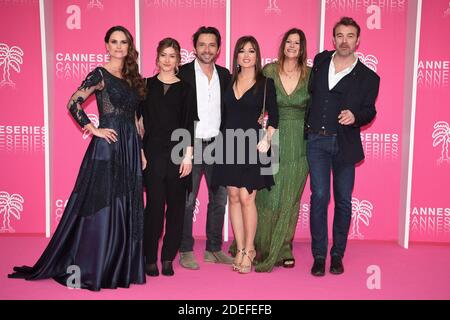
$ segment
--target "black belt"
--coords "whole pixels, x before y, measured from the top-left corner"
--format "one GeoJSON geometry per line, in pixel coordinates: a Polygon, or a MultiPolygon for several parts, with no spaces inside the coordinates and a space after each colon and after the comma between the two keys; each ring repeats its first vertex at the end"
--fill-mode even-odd
{"type": "Polygon", "coordinates": [[[324,129],[320,129],[316,130],[317,129],[308,128],[307,131],[307,133],[314,134],[318,134],[324,136],[337,136],[337,134],[328,130],[324,129]]]}

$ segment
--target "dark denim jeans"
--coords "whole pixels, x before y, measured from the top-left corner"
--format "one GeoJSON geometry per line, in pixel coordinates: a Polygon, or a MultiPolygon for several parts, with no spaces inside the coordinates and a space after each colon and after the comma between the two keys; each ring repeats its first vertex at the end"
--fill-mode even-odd
{"type": "Polygon", "coordinates": [[[221,186],[213,188],[211,187],[214,164],[210,164],[210,165],[202,163],[203,164],[194,164],[192,171],[192,191],[188,196],[185,209],[183,233],[181,245],[179,251],[184,252],[193,251],[194,242],[193,233],[193,212],[195,207],[195,203],[199,189],[202,175],[205,174],[208,191],[209,200],[207,209],[206,226],[206,234],[207,238],[206,245],[206,250],[213,252],[220,251],[222,247],[223,230],[225,209],[227,198],[227,192],[226,188],[221,186]]]}
{"type": "Polygon", "coordinates": [[[352,210],[351,203],[355,177],[355,165],[344,163],[338,159],[338,154],[339,150],[336,136],[324,136],[317,134],[309,134],[307,144],[307,157],[310,170],[311,201],[310,212],[310,227],[312,242],[312,253],[315,258],[320,257],[326,258],[328,243],[328,231],[327,218],[328,206],[330,198],[330,173],[333,173],[333,190],[335,205],[333,224],[333,245],[330,254],[333,256],[344,256],[351,219],[352,210]]]}

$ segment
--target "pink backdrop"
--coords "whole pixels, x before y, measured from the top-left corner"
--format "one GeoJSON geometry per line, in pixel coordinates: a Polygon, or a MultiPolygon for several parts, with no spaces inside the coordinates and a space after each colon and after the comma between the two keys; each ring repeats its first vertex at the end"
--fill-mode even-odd
{"type": "Polygon", "coordinates": [[[142,68],[144,76],[148,77],[156,74],[156,49],[159,41],[166,37],[172,37],[179,41],[181,48],[182,60],[182,64],[192,61],[194,58],[192,36],[200,26],[215,26],[220,32],[222,37],[221,52],[217,63],[225,67],[225,58],[226,46],[225,39],[226,17],[226,0],[206,1],[176,1],[169,4],[164,1],[159,1],[141,0],[141,32],[142,68]]]}
{"type": "Polygon", "coordinates": [[[414,151],[412,197],[410,223],[410,236],[412,241],[427,241],[450,242],[450,211],[449,190],[446,184],[450,179],[450,111],[449,107],[450,95],[449,79],[450,65],[450,53],[448,41],[442,39],[442,35],[447,34],[450,29],[450,5],[448,0],[423,1],[418,77],[418,86],[414,151]]]}
{"type": "MultiPolygon", "coordinates": [[[[363,61],[381,76],[380,94],[377,103],[378,115],[375,121],[362,132],[366,160],[357,170],[354,198],[354,216],[350,233],[351,239],[397,239],[401,169],[400,148],[402,141],[402,117],[405,64],[407,0],[391,0],[353,1],[327,0],[326,4],[324,49],[332,49],[331,32],[333,24],[343,15],[353,16],[362,27],[361,44],[358,50],[363,61]]],[[[13,46],[20,48],[8,62],[9,78],[14,84],[0,85],[0,154],[2,161],[0,184],[0,229],[5,217],[9,217],[11,230],[2,231],[2,235],[13,234],[45,233],[45,213],[42,73],[38,1],[0,1],[0,24],[3,31],[0,37],[0,59],[1,81],[6,79],[6,52],[13,52],[13,46]]],[[[135,0],[59,0],[47,2],[47,58],[50,70],[49,75],[51,170],[51,216],[52,230],[56,225],[75,182],[81,160],[89,142],[71,118],[66,108],[67,101],[89,71],[107,61],[103,38],[107,29],[116,24],[124,25],[135,35],[135,0]]],[[[411,221],[411,240],[450,242],[450,205],[444,183],[450,176],[448,146],[450,142],[448,101],[449,43],[442,40],[442,31],[449,30],[450,12],[448,0],[423,1],[416,130],[411,221]]],[[[183,63],[193,59],[192,35],[200,25],[212,25],[218,27],[222,34],[222,50],[218,63],[224,66],[226,50],[232,51],[237,38],[245,34],[253,34],[260,42],[264,63],[273,62],[283,32],[292,27],[298,27],[304,30],[308,39],[309,65],[319,48],[320,2],[313,0],[274,0],[231,1],[231,48],[226,48],[226,1],[158,1],[140,0],[141,57],[143,76],[154,75],[157,42],[164,37],[171,36],[179,40],[183,49],[183,63]]],[[[194,235],[204,237],[207,193],[203,180],[195,212],[194,235]]],[[[309,238],[309,181],[302,197],[296,238],[309,238]]],[[[86,105],[86,111],[96,123],[97,108],[92,98],[86,105]]],[[[333,203],[330,207],[330,224],[333,203]]]]}
{"type": "Polygon", "coordinates": [[[38,1],[29,1],[25,3],[19,3],[0,1],[0,81],[0,156],[1,162],[0,173],[0,235],[10,235],[15,233],[28,234],[45,234],[45,176],[44,153],[44,115],[42,81],[42,71],[39,10],[38,1]]]}

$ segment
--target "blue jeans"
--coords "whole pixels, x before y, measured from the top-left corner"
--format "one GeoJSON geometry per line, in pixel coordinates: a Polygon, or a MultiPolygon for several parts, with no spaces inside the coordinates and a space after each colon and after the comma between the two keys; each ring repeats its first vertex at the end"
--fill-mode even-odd
{"type": "Polygon", "coordinates": [[[328,206],[330,198],[330,173],[333,173],[333,191],[335,203],[333,226],[333,245],[330,254],[333,256],[344,256],[351,219],[352,209],[351,202],[355,176],[355,165],[344,163],[338,157],[339,150],[337,140],[337,136],[324,136],[317,134],[309,134],[307,144],[307,158],[310,170],[311,203],[310,210],[310,228],[312,243],[312,253],[315,258],[321,257],[325,258],[327,253],[328,239],[328,231],[327,218],[328,206]]]}

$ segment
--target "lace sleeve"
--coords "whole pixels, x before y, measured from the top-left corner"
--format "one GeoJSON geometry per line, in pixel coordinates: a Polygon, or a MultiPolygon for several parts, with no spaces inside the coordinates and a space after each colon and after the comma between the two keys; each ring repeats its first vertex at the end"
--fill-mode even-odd
{"type": "Polygon", "coordinates": [[[85,80],[83,81],[81,85],[77,90],[72,96],[69,101],[67,107],[72,116],[79,125],[83,127],[91,122],[81,106],[86,100],[95,90],[102,90],[104,85],[103,80],[103,76],[100,69],[96,67],[96,69],[89,73],[85,80]]]}

